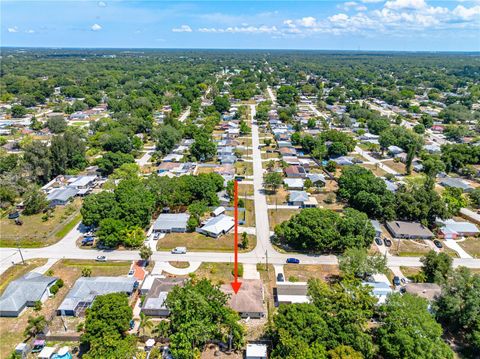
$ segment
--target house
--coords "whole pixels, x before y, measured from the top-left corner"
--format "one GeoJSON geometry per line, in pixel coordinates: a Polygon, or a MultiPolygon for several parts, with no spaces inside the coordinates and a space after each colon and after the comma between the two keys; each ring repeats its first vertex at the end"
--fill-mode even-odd
{"type": "Polygon", "coordinates": [[[220,286],[221,291],[228,295],[229,295],[228,304],[233,310],[239,313],[240,317],[245,318],[252,318],[259,319],[265,316],[263,289],[263,285],[261,279],[242,279],[242,285],[237,294],[234,294],[233,289],[229,282],[220,286]]]}
{"type": "Polygon", "coordinates": [[[233,155],[223,155],[219,157],[220,162],[222,165],[229,164],[233,164],[237,161],[237,157],[233,155]]]}
{"type": "Polygon", "coordinates": [[[0,299],[0,317],[18,317],[25,308],[34,306],[37,301],[45,302],[50,294],[49,288],[59,279],[56,277],[49,277],[35,272],[31,272],[13,281],[8,285],[0,299]]]}
{"type": "Polygon", "coordinates": [[[277,146],[278,148],[293,147],[292,143],[289,141],[277,141],[277,146]]]}
{"type": "Polygon", "coordinates": [[[267,359],[267,345],[265,344],[247,344],[247,346],[245,354],[245,359],[267,359]]]}
{"type": "Polygon", "coordinates": [[[79,191],[78,189],[70,187],[67,187],[63,188],[54,189],[49,193],[47,195],[47,201],[49,201],[49,206],[54,207],[60,205],[66,205],[79,191]]]}
{"type": "Polygon", "coordinates": [[[168,293],[176,286],[183,286],[186,280],[182,278],[155,278],[150,289],[143,302],[141,310],[145,315],[152,317],[167,317],[170,315],[170,311],[167,307],[165,303],[168,293]]]}
{"type": "Polygon", "coordinates": [[[283,156],[296,156],[297,152],[295,148],[291,147],[283,147],[281,148],[280,148],[276,151],[279,153],[283,156]]]}
{"type": "Polygon", "coordinates": [[[86,309],[90,307],[97,296],[113,293],[125,293],[130,296],[133,292],[137,283],[135,278],[131,277],[80,277],[75,283],[63,301],[57,309],[57,315],[66,316],[79,316],[83,315],[86,309]]]}
{"type": "Polygon", "coordinates": [[[229,232],[234,226],[234,220],[232,217],[222,214],[221,215],[208,219],[203,225],[202,227],[196,229],[197,232],[211,237],[216,238],[229,232]]]}
{"type": "Polygon", "coordinates": [[[428,300],[428,301],[432,301],[438,297],[441,293],[441,288],[438,284],[432,283],[414,283],[410,282],[405,284],[404,288],[406,293],[414,294],[418,296],[428,300]]]}
{"type": "Polygon", "coordinates": [[[353,165],[354,163],[353,158],[348,156],[341,156],[335,159],[332,159],[332,161],[336,163],[336,164],[340,166],[344,166],[353,165]]]}
{"type": "Polygon", "coordinates": [[[162,162],[179,162],[182,160],[183,156],[183,154],[169,153],[171,154],[166,155],[162,160],[162,162]]]}
{"type": "Polygon", "coordinates": [[[463,181],[460,179],[449,177],[445,177],[440,180],[440,184],[444,187],[460,188],[461,189],[465,192],[469,192],[473,191],[474,188],[467,183],[463,181]]]}
{"type": "Polygon", "coordinates": [[[162,162],[158,167],[157,171],[159,175],[160,174],[164,173],[169,172],[180,167],[181,165],[180,163],[168,162],[162,162]]]}
{"type": "Polygon", "coordinates": [[[384,181],[384,182],[386,185],[386,189],[391,192],[396,192],[398,189],[398,185],[394,182],[383,177],[380,178],[384,181]]]}
{"type": "Polygon", "coordinates": [[[377,298],[378,300],[377,305],[384,304],[388,296],[389,295],[393,292],[389,284],[385,282],[381,281],[382,282],[362,282],[362,285],[371,287],[371,295],[377,298]]]}
{"type": "Polygon", "coordinates": [[[315,187],[325,187],[327,181],[324,175],[316,173],[309,173],[308,175],[307,173],[307,178],[310,179],[310,180],[315,187]]]}
{"type": "Polygon", "coordinates": [[[289,191],[288,202],[289,205],[296,206],[303,208],[313,208],[317,207],[318,203],[318,202],[315,197],[310,197],[308,193],[304,191],[289,191]]]}
{"type": "Polygon", "coordinates": [[[381,236],[383,231],[382,230],[380,223],[378,220],[370,220],[371,223],[375,230],[375,235],[376,237],[380,237],[381,236]]]}
{"type": "Polygon", "coordinates": [[[441,151],[441,147],[435,144],[431,144],[429,145],[425,145],[423,148],[428,152],[433,154],[434,153],[440,153],[441,151]]]}
{"type": "Polygon", "coordinates": [[[190,215],[186,213],[161,213],[158,217],[154,223],[152,231],[155,233],[172,233],[170,232],[182,233],[186,232],[187,228],[187,223],[190,217],[190,215]]]}
{"type": "Polygon", "coordinates": [[[307,294],[308,286],[306,282],[287,282],[277,282],[277,286],[274,290],[274,297],[275,307],[281,304],[302,303],[309,303],[310,300],[307,294]]]}
{"type": "Polygon", "coordinates": [[[434,235],[429,229],[418,222],[391,221],[386,222],[387,228],[394,238],[417,239],[430,239],[434,238],[434,235]]]}
{"type": "Polygon", "coordinates": [[[437,220],[437,224],[440,225],[439,236],[446,239],[456,239],[460,237],[464,237],[477,236],[480,232],[475,224],[466,221],[458,222],[452,219],[444,220],[437,220]]]}
{"type": "Polygon", "coordinates": [[[87,189],[91,188],[94,184],[98,177],[99,176],[93,175],[86,175],[88,176],[83,176],[73,177],[69,179],[68,180],[68,187],[70,187],[78,189],[78,190],[87,189]]]}
{"type": "Polygon", "coordinates": [[[288,165],[300,165],[300,161],[298,157],[294,156],[284,156],[283,159],[288,165]]]}
{"type": "Polygon", "coordinates": [[[289,178],[304,178],[306,177],[306,173],[305,169],[301,166],[289,166],[284,169],[285,176],[289,178]]]}
{"type": "Polygon", "coordinates": [[[303,190],[304,186],[304,180],[300,178],[285,178],[283,181],[285,185],[288,189],[295,190],[303,190]]]}
{"type": "Polygon", "coordinates": [[[401,148],[397,146],[392,145],[388,147],[388,151],[391,155],[395,155],[394,156],[404,152],[405,151],[401,148]]]}

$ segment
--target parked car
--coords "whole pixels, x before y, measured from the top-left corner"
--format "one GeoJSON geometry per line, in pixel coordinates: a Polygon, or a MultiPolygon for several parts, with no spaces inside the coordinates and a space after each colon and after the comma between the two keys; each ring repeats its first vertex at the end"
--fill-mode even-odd
{"type": "Polygon", "coordinates": [[[135,272],[132,268],[128,273],[128,277],[132,277],[134,274],[135,272]]]}
{"type": "Polygon", "coordinates": [[[437,248],[441,248],[439,249],[443,248],[443,244],[438,240],[434,240],[433,242],[437,248]]]}
{"type": "Polygon", "coordinates": [[[385,246],[390,247],[391,247],[392,243],[392,241],[390,239],[386,238],[383,239],[385,246]]]}
{"type": "Polygon", "coordinates": [[[102,256],[97,256],[96,259],[96,261],[102,262],[106,262],[107,260],[106,256],[100,255],[102,256]]]}
{"type": "Polygon", "coordinates": [[[398,276],[394,276],[393,280],[393,284],[396,286],[400,286],[401,284],[400,278],[398,276]]]}
{"type": "Polygon", "coordinates": [[[185,247],[174,247],[176,248],[172,249],[171,253],[174,254],[186,254],[187,252],[187,248],[185,247]]]}
{"type": "Polygon", "coordinates": [[[300,262],[300,260],[295,258],[287,258],[286,263],[297,264],[301,263],[300,262]]]}
{"type": "Polygon", "coordinates": [[[284,277],[283,273],[278,273],[277,278],[277,282],[284,282],[285,280],[284,281],[284,277]]]}
{"type": "Polygon", "coordinates": [[[383,243],[381,239],[382,238],[376,237],[375,236],[375,240],[376,244],[380,246],[384,244],[383,243]]]}
{"type": "Polygon", "coordinates": [[[134,319],[130,320],[129,325],[131,331],[133,329],[135,325],[135,321],[133,320],[134,319]]]}
{"type": "Polygon", "coordinates": [[[86,237],[84,238],[83,239],[81,243],[83,247],[84,246],[93,245],[94,241],[94,238],[92,237],[86,237]]]}

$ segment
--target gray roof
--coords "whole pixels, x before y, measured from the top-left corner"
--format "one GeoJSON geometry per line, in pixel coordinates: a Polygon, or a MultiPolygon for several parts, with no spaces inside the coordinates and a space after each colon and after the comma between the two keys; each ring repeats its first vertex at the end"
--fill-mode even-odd
{"type": "Polygon", "coordinates": [[[134,284],[137,280],[133,277],[81,277],[76,282],[58,308],[58,312],[63,310],[68,311],[75,310],[80,302],[92,303],[96,296],[119,292],[130,293],[133,291],[134,284]]]}
{"type": "Polygon", "coordinates": [[[30,272],[24,276],[11,282],[7,287],[0,299],[0,311],[20,311],[25,306],[27,302],[34,302],[41,299],[49,285],[53,284],[58,278],[45,276],[41,274],[33,272],[30,272]]]}
{"type": "Polygon", "coordinates": [[[415,236],[434,237],[434,235],[429,229],[418,222],[393,221],[387,222],[387,226],[397,235],[415,236]]]}
{"type": "Polygon", "coordinates": [[[308,201],[309,197],[307,192],[303,191],[289,191],[289,202],[303,202],[308,201]]]}
{"type": "Polygon", "coordinates": [[[189,219],[190,215],[186,213],[180,213],[174,214],[169,213],[165,214],[160,214],[156,220],[153,226],[153,230],[159,231],[162,230],[170,230],[174,228],[186,228],[188,219],[189,219]]]}
{"type": "Polygon", "coordinates": [[[472,188],[470,185],[457,178],[445,177],[440,180],[440,184],[445,187],[450,187],[459,188],[463,190],[468,190],[472,188]]]}
{"type": "Polygon", "coordinates": [[[76,195],[79,191],[78,189],[71,187],[65,187],[67,188],[56,189],[51,192],[47,195],[47,200],[50,201],[56,200],[65,202],[76,195]]]}
{"type": "Polygon", "coordinates": [[[321,182],[326,183],[326,180],[324,175],[323,174],[313,173],[309,173],[308,175],[307,173],[307,178],[309,178],[310,179],[312,183],[316,183],[320,181],[321,182]]]}
{"type": "Polygon", "coordinates": [[[183,286],[185,283],[185,279],[181,278],[156,278],[153,283],[151,288],[148,293],[146,297],[142,308],[147,309],[166,309],[165,301],[169,292],[176,286],[183,286]]]}
{"type": "Polygon", "coordinates": [[[232,217],[222,214],[211,218],[205,222],[201,229],[204,232],[212,233],[213,234],[218,235],[222,233],[226,233],[233,228],[234,224],[234,220],[232,217]]]}

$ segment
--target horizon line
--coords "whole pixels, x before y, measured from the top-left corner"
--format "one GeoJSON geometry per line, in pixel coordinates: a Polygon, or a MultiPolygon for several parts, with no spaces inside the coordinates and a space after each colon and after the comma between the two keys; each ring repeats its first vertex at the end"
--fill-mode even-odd
{"type": "Polygon", "coordinates": [[[242,51],[307,51],[315,52],[313,51],[348,52],[371,52],[404,53],[480,53],[480,50],[384,50],[362,49],[313,49],[291,48],[222,48],[206,47],[178,48],[170,47],[172,48],[162,47],[91,47],[77,46],[73,47],[65,46],[27,46],[5,45],[0,45],[0,49],[38,49],[43,50],[47,49],[54,50],[63,50],[61,49],[70,50],[184,50],[221,50],[225,51],[229,50],[242,51]]]}

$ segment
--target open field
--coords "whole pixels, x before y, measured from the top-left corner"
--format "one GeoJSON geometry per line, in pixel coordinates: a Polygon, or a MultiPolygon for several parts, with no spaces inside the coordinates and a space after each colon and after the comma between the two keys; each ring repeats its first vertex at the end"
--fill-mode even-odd
{"type": "MultiPolygon", "coordinates": [[[[168,234],[163,238],[158,240],[157,246],[157,250],[168,251],[176,247],[185,247],[189,250],[194,251],[205,251],[228,252],[233,252],[234,244],[233,232],[219,238],[218,239],[212,238],[196,232],[190,233],[172,233],[168,234]]],[[[239,252],[247,252],[252,250],[256,245],[256,237],[252,235],[248,235],[249,245],[247,249],[240,249],[239,252]]],[[[241,229],[239,229],[239,241],[241,244],[241,229]]]]}
{"type": "Polygon", "coordinates": [[[277,205],[282,205],[286,203],[288,199],[288,191],[282,187],[276,191],[276,193],[271,192],[266,196],[267,202],[267,204],[272,205],[279,204],[277,205]]]}
{"type": "Polygon", "coordinates": [[[42,213],[29,216],[21,216],[21,220],[23,221],[23,225],[16,225],[14,221],[7,218],[0,219],[0,247],[14,247],[18,246],[26,248],[41,247],[50,245],[56,242],[72,229],[81,219],[79,212],[81,205],[81,199],[77,198],[75,201],[66,206],[59,206],[55,208],[51,217],[45,221],[41,218],[45,215],[42,213]]]}
{"type": "Polygon", "coordinates": [[[377,176],[380,177],[384,176],[388,173],[379,167],[373,164],[368,164],[362,163],[361,166],[370,170],[377,176]]]}
{"type": "Polygon", "coordinates": [[[328,280],[329,277],[339,275],[339,270],[337,265],[313,265],[291,264],[286,264],[284,267],[285,279],[289,281],[296,282],[305,282],[311,279],[315,279],[328,280]]]}
{"type": "Polygon", "coordinates": [[[252,196],[254,193],[254,189],[253,185],[249,184],[242,184],[240,181],[238,184],[239,199],[240,198],[243,196],[252,196]]]}
{"type": "Polygon", "coordinates": [[[273,209],[269,209],[268,211],[270,228],[272,231],[275,227],[275,226],[287,220],[288,220],[294,215],[300,212],[300,209],[279,209],[277,210],[273,209]]]}
{"type": "Polygon", "coordinates": [[[235,166],[236,172],[237,175],[248,176],[254,175],[253,174],[253,164],[250,162],[236,162],[234,166],[235,166]]]}
{"type": "Polygon", "coordinates": [[[393,160],[386,160],[388,161],[383,161],[382,163],[387,166],[401,174],[405,174],[406,170],[406,168],[405,164],[401,162],[397,162],[393,160]]]}
{"type": "MultiPolygon", "coordinates": [[[[196,278],[200,279],[205,278],[210,279],[213,283],[218,284],[223,284],[233,282],[234,278],[233,274],[232,274],[234,267],[233,263],[207,263],[203,262],[200,266],[196,272],[194,273],[196,278]]],[[[243,273],[243,265],[240,263],[238,269],[240,277],[243,273]]]]}
{"type": "Polygon", "coordinates": [[[480,239],[478,238],[469,238],[464,241],[458,242],[459,245],[469,254],[473,257],[476,258],[480,258],[480,239]]]}
{"type": "MultiPolygon", "coordinates": [[[[244,212],[240,211],[238,213],[239,217],[239,221],[245,220],[244,221],[246,222],[242,225],[246,227],[251,227],[255,226],[255,210],[254,201],[252,200],[244,200],[245,207],[245,211],[244,212]]],[[[226,214],[233,217],[235,212],[231,211],[226,211],[226,214]]],[[[239,227],[239,231],[241,234],[241,227],[239,227]]]]}

